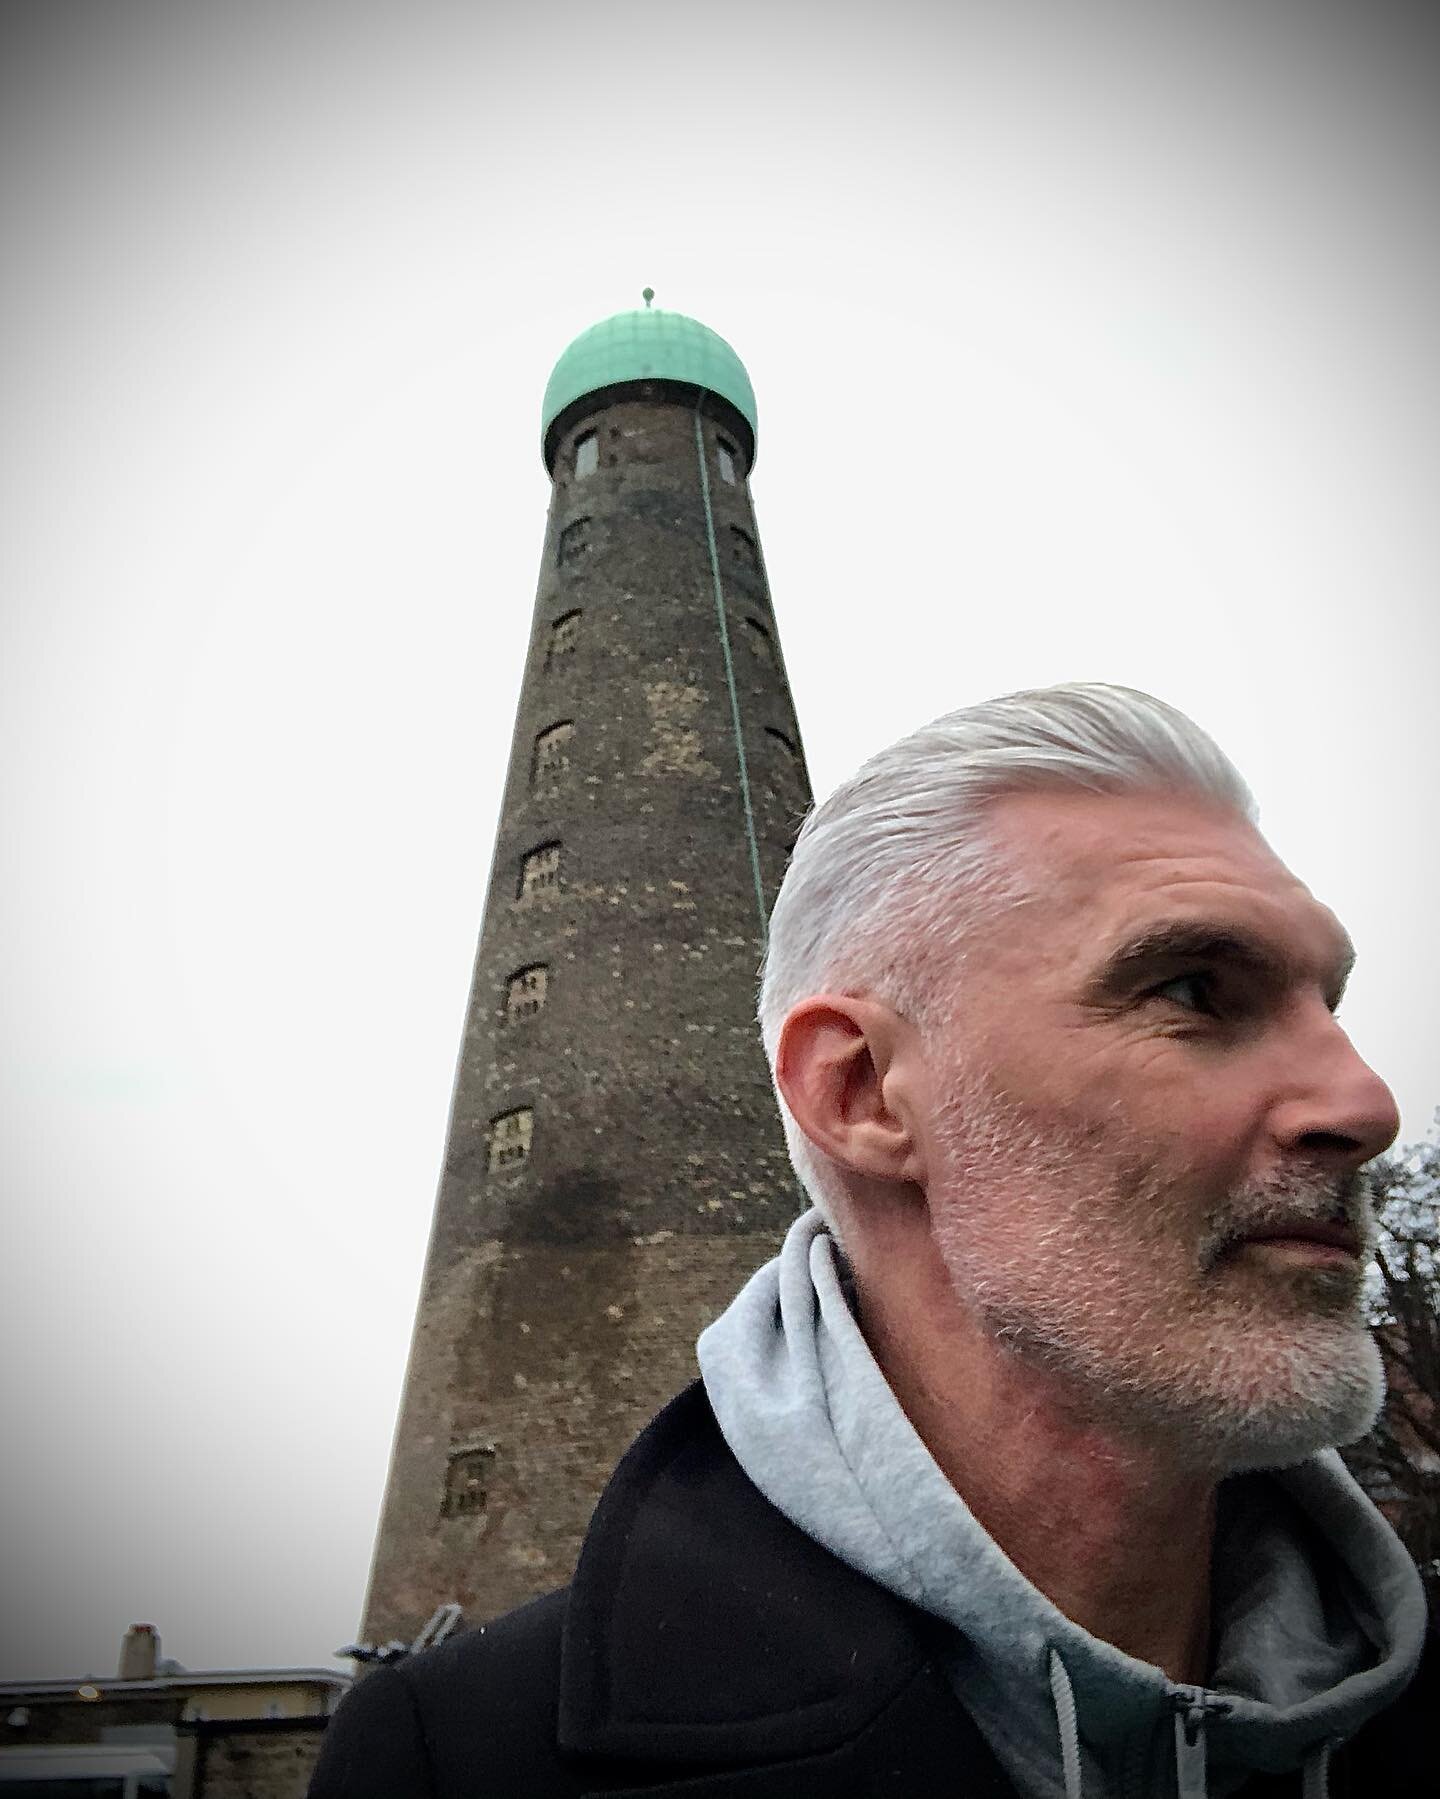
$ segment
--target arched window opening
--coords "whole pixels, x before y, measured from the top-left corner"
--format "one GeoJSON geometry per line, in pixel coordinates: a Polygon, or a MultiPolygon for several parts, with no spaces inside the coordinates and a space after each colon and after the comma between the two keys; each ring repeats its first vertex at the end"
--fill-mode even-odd
{"type": "Polygon", "coordinates": [[[593,521],[587,516],[573,520],[561,529],[557,544],[557,559],[561,566],[573,565],[591,548],[590,528],[593,521]]]}
{"type": "Polygon", "coordinates": [[[528,1160],[533,1139],[533,1108],[521,1107],[502,1113],[491,1120],[488,1137],[488,1170],[494,1172],[517,1166],[528,1160]]]}
{"type": "Polygon", "coordinates": [[[745,621],[745,639],[752,655],[767,665],[774,665],[774,647],[769,631],[762,622],[752,616],[746,616],[745,621]]]}
{"type": "Polygon", "coordinates": [[[582,612],[577,608],[566,612],[552,623],[546,647],[544,666],[546,670],[552,669],[556,662],[572,654],[578,642],[582,612]]]}
{"type": "Polygon", "coordinates": [[[557,889],[560,883],[561,844],[558,840],[537,846],[522,858],[516,899],[524,901],[557,889]]]}
{"type": "Polygon", "coordinates": [[[507,982],[505,1002],[506,1021],[515,1022],[532,1016],[545,1006],[548,995],[549,966],[538,962],[516,971],[507,982]]]}
{"type": "Polygon", "coordinates": [[[744,529],[735,525],[729,525],[732,550],[732,556],[743,568],[758,571],[758,554],[754,538],[744,529]]]}
{"type": "Polygon", "coordinates": [[[592,429],[576,438],[574,449],[574,471],[576,479],[583,479],[594,473],[598,466],[599,450],[597,433],[592,429]]]}
{"type": "Polygon", "coordinates": [[[569,767],[568,746],[575,733],[574,721],[562,720],[542,731],[536,737],[533,749],[531,771],[531,790],[554,784],[569,767]]]}
{"type": "Polygon", "coordinates": [[[774,727],[766,727],[766,735],[781,752],[787,764],[798,770],[800,760],[797,745],[784,733],[774,727]]]}
{"type": "Polygon", "coordinates": [[[474,1514],[485,1510],[495,1455],[495,1447],[492,1443],[453,1449],[448,1456],[445,1488],[441,1508],[442,1517],[456,1517],[474,1514]]]}

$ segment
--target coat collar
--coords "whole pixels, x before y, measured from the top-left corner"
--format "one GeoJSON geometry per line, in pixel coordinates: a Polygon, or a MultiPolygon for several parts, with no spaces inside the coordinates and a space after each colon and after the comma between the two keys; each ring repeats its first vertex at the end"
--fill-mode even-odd
{"type": "Polygon", "coordinates": [[[664,1409],[623,1459],[600,1501],[580,1558],[564,1627],[559,1710],[559,1746],[575,1753],[714,1766],[762,1761],[826,1751],[863,1729],[926,1667],[928,1620],[821,1548],[782,1516],[753,1486],[725,1444],[698,1381],[664,1409]]]}

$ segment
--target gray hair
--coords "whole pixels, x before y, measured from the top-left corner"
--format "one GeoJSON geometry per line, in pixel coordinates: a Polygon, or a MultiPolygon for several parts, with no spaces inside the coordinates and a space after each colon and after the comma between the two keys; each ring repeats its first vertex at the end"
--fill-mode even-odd
{"type": "MultiPolygon", "coordinates": [[[[1002,858],[988,833],[988,811],[998,799],[1017,792],[1074,788],[1097,793],[1174,792],[1194,794],[1255,823],[1256,805],[1242,777],[1208,734],[1178,710],[1142,691],[1098,683],[1074,683],[1007,695],[944,715],[876,754],[810,813],[801,829],[771,916],[759,998],[760,1028],[772,1070],[782,1023],[795,1004],[828,986],[867,992],[923,1024],[931,1022],[935,974],[962,961],[966,934],[1005,905],[1026,897],[1018,872],[1002,858]]],[[[780,1107],[793,1165],[812,1200],[828,1213],[829,1166],[806,1140],[781,1098],[780,1107]]]]}

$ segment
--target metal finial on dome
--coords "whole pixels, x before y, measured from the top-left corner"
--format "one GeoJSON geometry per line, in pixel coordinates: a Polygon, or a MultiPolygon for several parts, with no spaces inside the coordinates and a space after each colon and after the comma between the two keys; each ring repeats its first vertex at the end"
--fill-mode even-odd
{"type": "Polygon", "coordinates": [[[647,286],[642,291],[642,297],[648,310],[654,298],[654,292],[653,288],[647,286]]]}

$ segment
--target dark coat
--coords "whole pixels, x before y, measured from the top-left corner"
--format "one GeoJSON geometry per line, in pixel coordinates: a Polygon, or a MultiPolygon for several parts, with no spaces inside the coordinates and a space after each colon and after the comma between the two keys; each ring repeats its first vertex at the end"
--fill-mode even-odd
{"type": "MultiPolygon", "coordinates": [[[[697,1383],[666,1407],[623,1459],[597,1508],[572,1586],[366,1678],[346,1697],[327,1733],[308,1799],[661,1799],[1018,1799],[942,1671],[939,1650],[948,1629],[846,1566],[787,1521],[757,1490],[732,1456],[697,1383]]],[[[1333,1799],[1436,1799],[1440,1736],[1432,1719],[1440,1687],[1440,1656],[1433,1641],[1422,1673],[1398,1705],[1366,1727],[1331,1765],[1333,1799]]],[[[1246,1799],[1299,1799],[1296,1776],[1247,1783],[1246,1799]]]]}

